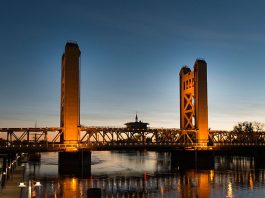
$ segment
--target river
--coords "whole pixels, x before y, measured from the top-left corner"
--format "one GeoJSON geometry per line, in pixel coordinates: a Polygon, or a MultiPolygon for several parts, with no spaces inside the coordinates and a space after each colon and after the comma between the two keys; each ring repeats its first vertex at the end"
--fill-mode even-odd
{"type": "MultiPolygon", "coordinates": [[[[29,162],[25,164],[25,180],[41,181],[42,187],[32,187],[32,194],[36,197],[44,197],[85,198],[87,189],[92,187],[102,188],[102,197],[160,197],[169,198],[173,197],[188,198],[198,197],[205,198],[215,197],[219,198],[228,197],[226,198],[238,197],[242,198],[247,197],[265,197],[265,170],[263,165],[257,164],[256,160],[252,157],[226,156],[215,156],[214,169],[206,170],[200,170],[192,169],[179,171],[171,162],[170,153],[144,152],[99,151],[92,151],[91,177],[87,179],[79,179],[74,177],[58,176],[58,153],[41,153],[41,163],[31,163],[29,162]]],[[[27,192],[23,189],[22,196],[26,197],[27,192]]]]}

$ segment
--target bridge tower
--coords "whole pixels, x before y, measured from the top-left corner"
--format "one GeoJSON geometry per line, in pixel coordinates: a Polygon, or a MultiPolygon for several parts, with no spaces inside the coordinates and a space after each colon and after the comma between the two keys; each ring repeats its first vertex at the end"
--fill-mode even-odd
{"type": "Polygon", "coordinates": [[[180,76],[180,130],[197,130],[197,142],[204,145],[208,142],[208,113],[207,90],[207,63],[203,60],[197,59],[194,65],[194,70],[192,71],[186,66],[182,67],[179,74],[180,76]]]}
{"type": "Polygon", "coordinates": [[[80,114],[80,90],[79,59],[81,52],[80,52],[78,44],[73,42],[67,42],[65,46],[65,50],[62,56],[61,71],[61,107],[60,122],[60,126],[64,132],[60,138],[61,142],[66,144],[71,143],[77,143],[79,139],[80,114]]]}
{"type": "MultiPolygon", "coordinates": [[[[60,138],[61,143],[68,144],[75,144],[79,142],[80,112],[80,58],[81,53],[78,44],[73,42],[67,42],[65,46],[65,50],[62,57],[61,70],[61,106],[60,125],[63,132],[60,138]]],[[[79,177],[88,177],[91,173],[91,151],[87,150],[79,150],[75,147],[67,147],[66,150],[58,153],[58,164],[59,174],[66,175],[75,175],[79,177]]]]}

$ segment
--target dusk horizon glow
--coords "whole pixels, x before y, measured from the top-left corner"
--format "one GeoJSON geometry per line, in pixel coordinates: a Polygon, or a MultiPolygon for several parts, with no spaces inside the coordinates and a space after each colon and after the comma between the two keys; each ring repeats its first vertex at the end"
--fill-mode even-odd
{"type": "Polygon", "coordinates": [[[0,3],[0,19],[2,26],[0,34],[2,39],[0,50],[1,61],[0,66],[1,70],[0,87],[1,94],[0,117],[0,128],[13,127],[60,127],[60,105],[61,59],[66,42],[70,40],[76,41],[81,51],[81,124],[87,126],[124,126],[125,122],[134,121],[136,112],[140,120],[149,123],[151,128],[180,128],[179,75],[180,69],[186,65],[192,69],[196,59],[201,58],[207,62],[208,88],[209,128],[216,130],[231,130],[238,122],[249,121],[257,121],[265,124],[265,77],[264,57],[265,49],[265,28],[263,24],[265,6],[265,2],[248,3],[247,1],[237,1],[231,2],[227,0],[220,2],[204,1],[199,3],[195,1],[183,2],[169,1],[165,3],[158,1],[131,1],[125,2],[117,0],[113,1],[58,1],[54,2],[49,0],[44,3],[32,1],[21,2],[13,1],[4,1],[0,3]]]}

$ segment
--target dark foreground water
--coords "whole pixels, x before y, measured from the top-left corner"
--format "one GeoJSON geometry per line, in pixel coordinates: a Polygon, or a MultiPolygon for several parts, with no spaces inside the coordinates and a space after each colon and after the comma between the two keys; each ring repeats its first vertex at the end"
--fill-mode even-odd
{"type": "MultiPolygon", "coordinates": [[[[176,171],[176,167],[172,168],[169,153],[144,152],[116,152],[102,151],[98,152],[92,152],[92,176],[88,179],[79,179],[71,177],[60,177],[58,174],[58,153],[42,153],[41,163],[37,164],[31,163],[26,164],[25,180],[31,179],[41,181],[42,187],[33,187],[32,194],[36,197],[50,197],[81,198],[86,197],[86,192],[89,187],[96,187],[102,189],[102,197],[169,197],[192,198],[198,197],[202,198],[213,197],[225,197],[230,198],[235,197],[246,198],[255,197],[265,197],[265,169],[263,165],[257,164],[256,160],[252,157],[215,157],[215,164],[213,169],[209,170],[196,170],[176,171]]],[[[22,197],[27,197],[26,188],[22,193],[22,197]]]]}

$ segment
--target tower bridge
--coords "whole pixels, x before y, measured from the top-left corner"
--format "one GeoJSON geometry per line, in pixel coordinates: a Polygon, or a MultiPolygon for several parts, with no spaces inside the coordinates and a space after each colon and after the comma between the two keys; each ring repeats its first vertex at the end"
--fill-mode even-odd
{"type": "Polygon", "coordinates": [[[127,123],[127,127],[116,128],[100,127],[85,127],[80,124],[80,58],[81,52],[77,43],[67,42],[62,58],[61,73],[61,94],[60,117],[60,127],[30,128],[0,128],[1,137],[0,142],[0,153],[39,152],[45,152],[54,151],[59,152],[59,169],[62,168],[62,173],[74,171],[80,167],[90,165],[91,151],[96,150],[149,150],[177,152],[182,155],[180,152],[200,151],[212,154],[230,151],[241,151],[248,153],[265,150],[265,132],[253,133],[240,133],[225,131],[214,131],[208,129],[208,109],[207,86],[207,63],[203,60],[196,60],[194,66],[193,70],[186,66],[181,69],[179,74],[180,84],[180,129],[148,128],[146,123],[142,123],[136,127],[135,123],[127,123]]]}
{"type": "Polygon", "coordinates": [[[125,150],[168,150],[181,149],[185,150],[196,149],[206,150],[204,149],[218,150],[231,148],[250,147],[265,148],[265,132],[252,133],[246,133],[223,131],[209,131],[209,142],[207,147],[197,143],[196,138],[197,130],[191,130],[169,129],[160,128],[138,129],[135,130],[126,128],[90,127],[80,127],[80,141],[66,144],[65,143],[61,143],[60,138],[62,134],[62,128],[0,128],[0,133],[6,137],[0,141],[1,152],[25,152],[32,151],[41,152],[73,150],[114,150],[118,149],[125,150]]]}
{"type": "Polygon", "coordinates": [[[180,74],[180,129],[151,129],[147,127],[147,123],[141,123],[137,121],[134,123],[128,123],[126,128],[83,127],[80,124],[80,58],[81,52],[77,43],[71,42],[66,43],[64,52],[62,56],[61,71],[61,94],[60,117],[60,127],[38,128],[4,128],[0,129],[2,136],[7,137],[1,141],[6,142],[7,146],[21,143],[21,145],[28,143],[58,143],[66,145],[74,144],[102,142],[104,143],[121,141],[148,143],[156,143],[160,144],[165,143],[195,144],[206,147],[209,142],[208,120],[207,83],[207,63],[203,60],[196,60],[193,71],[186,66],[181,69],[180,74]]]}

